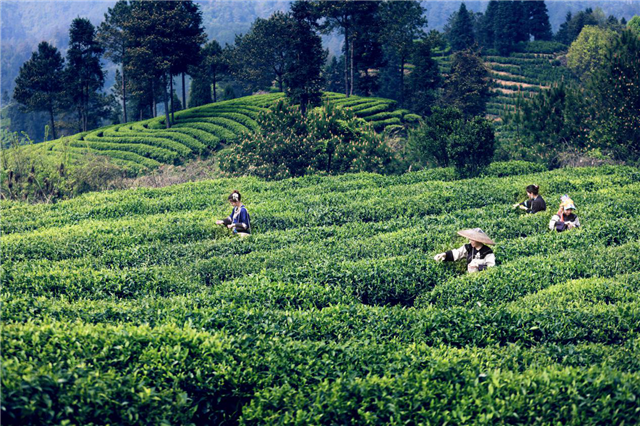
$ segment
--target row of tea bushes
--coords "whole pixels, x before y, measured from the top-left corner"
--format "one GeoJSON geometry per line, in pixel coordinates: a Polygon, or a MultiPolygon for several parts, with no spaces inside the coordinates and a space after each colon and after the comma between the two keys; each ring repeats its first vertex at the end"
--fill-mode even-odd
{"type": "Polygon", "coordinates": [[[366,174],[316,176],[272,182],[252,178],[226,179],[162,188],[90,194],[50,206],[3,202],[0,303],[3,328],[2,419],[8,424],[91,424],[97,417],[110,424],[368,424],[421,422],[459,424],[637,424],[640,420],[637,404],[640,379],[640,264],[638,243],[640,172],[627,166],[545,171],[526,163],[495,163],[484,177],[459,181],[450,169],[429,170],[397,176],[366,174]],[[457,229],[480,226],[496,240],[497,267],[467,276],[463,264],[435,263],[432,255],[463,244],[457,229]],[[239,240],[213,222],[230,213],[226,198],[231,189],[239,189],[252,216],[253,236],[239,240]],[[583,227],[563,233],[549,232],[547,223],[561,194],[569,193],[577,204],[583,227]],[[545,214],[525,215],[510,206],[523,199],[525,186],[537,182],[550,208],[545,214]]]}

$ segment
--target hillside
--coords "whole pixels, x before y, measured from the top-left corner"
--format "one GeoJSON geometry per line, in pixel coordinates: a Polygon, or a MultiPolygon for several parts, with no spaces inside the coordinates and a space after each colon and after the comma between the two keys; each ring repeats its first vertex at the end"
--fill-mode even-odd
{"type": "Polygon", "coordinates": [[[87,424],[98,418],[109,424],[486,424],[639,424],[640,384],[640,209],[636,199],[640,186],[640,170],[623,166],[532,173],[536,165],[510,163],[493,165],[485,178],[455,181],[451,170],[431,170],[396,176],[357,174],[266,182],[253,178],[207,181],[165,188],[94,193],[51,205],[2,202],[3,420],[8,424],[87,424]],[[467,276],[459,265],[432,261],[433,254],[461,245],[456,230],[479,226],[496,240],[497,267],[467,276]],[[254,235],[244,240],[234,238],[213,223],[230,213],[226,198],[231,189],[239,189],[252,217],[254,235]],[[560,234],[548,231],[547,222],[564,192],[575,200],[583,227],[560,234]],[[509,205],[523,198],[525,185],[538,183],[550,209],[534,216],[516,213],[509,205]]]}
{"type": "MultiPolygon", "coordinates": [[[[180,111],[175,114],[175,123],[171,129],[166,129],[164,116],[139,122],[115,125],[24,148],[33,153],[40,153],[57,158],[67,154],[78,159],[88,152],[107,156],[115,163],[136,172],[143,172],[157,167],[161,164],[176,164],[198,156],[207,156],[225,145],[233,143],[240,134],[253,131],[258,128],[257,118],[262,111],[268,110],[269,106],[283,97],[282,93],[250,96],[180,111]]],[[[397,126],[408,120],[419,118],[405,110],[396,109],[394,100],[353,96],[348,98],[341,94],[327,92],[324,96],[325,101],[351,110],[357,116],[371,124],[376,131],[382,131],[388,126],[397,126]]]]}
{"type": "MultiPolygon", "coordinates": [[[[88,18],[97,26],[102,20],[108,7],[112,7],[115,1],[60,0],[54,1],[26,1],[4,0],[0,8],[2,61],[1,70],[2,74],[0,92],[12,91],[20,65],[26,61],[42,40],[50,41],[65,53],[68,44],[68,31],[71,21],[78,16],[88,18]]],[[[233,42],[236,34],[246,33],[256,18],[266,18],[276,11],[288,10],[291,1],[269,0],[252,1],[206,0],[197,0],[203,13],[203,22],[209,39],[215,39],[222,45],[233,42]]],[[[606,16],[612,15],[629,20],[633,15],[640,14],[640,0],[620,0],[604,1],[580,0],[578,1],[546,1],[554,33],[564,21],[567,12],[575,13],[589,7],[601,7],[606,16]]],[[[442,30],[451,14],[459,9],[461,1],[456,0],[449,1],[421,1],[425,8],[429,29],[442,30]]],[[[341,52],[342,38],[336,34],[323,39],[325,45],[335,56],[341,52]]],[[[487,1],[471,1],[465,3],[472,12],[482,12],[486,9],[487,1]]],[[[108,92],[113,83],[114,68],[110,66],[106,87],[108,92]]]]}

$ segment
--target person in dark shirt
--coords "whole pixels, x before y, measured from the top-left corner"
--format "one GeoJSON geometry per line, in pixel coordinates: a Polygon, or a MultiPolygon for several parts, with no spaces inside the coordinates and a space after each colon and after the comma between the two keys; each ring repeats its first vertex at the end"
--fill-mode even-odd
{"type": "Polygon", "coordinates": [[[496,244],[490,237],[479,228],[458,231],[458,234],[468,239],[469,243],[459,248],[435,255],[433,260],[440,261],[455,261],[465,259],[467,263],[467,268],[468,272],[473,272],[482,271],[490,267],[495,266],[495,256],[491,248],[486,244],[496,244]]]}
{"type": "Polygon", "coordinates": [[[534,214],[538,212],[546,210],[546,204],[543,198],[539,194],[539,185],[530,185],[526,187],[526,191],[529,199],[521,203],[516,204],[512,207],[517,208],[525,211],[530,214],[534,214]]]}
{"type": "Polygon", "coordinates": [[[241,201],[241,195],[236,189],[228,196],[228,201],[233,207],[231,214],[225,219],[216,221],[216,224],[225,226],[233,231],[233,233],[242,237],[250,235],[251,231],[250,224],[250,217],[246,208],[241,201]]]}

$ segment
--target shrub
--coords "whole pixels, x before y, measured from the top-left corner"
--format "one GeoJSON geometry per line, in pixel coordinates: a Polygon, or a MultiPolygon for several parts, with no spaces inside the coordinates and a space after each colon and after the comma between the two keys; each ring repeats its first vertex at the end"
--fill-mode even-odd
{"type": "Polygon", "coordinates": [[[263,114],[259,121],[262,128],[259,133],[244,136],[237,147],[221,158],[220,166],[223,171],[234,174],[251,174],[272,179],[300,176],[313,172],[338,173],[357,171],[386,171],[391,167],[392,159],[390,150],[381,138],[365,127],[362,122],[343,110],[327,105],[313,110],[303,117],[297,109],[280,101],[271,112],[263,114]]]}

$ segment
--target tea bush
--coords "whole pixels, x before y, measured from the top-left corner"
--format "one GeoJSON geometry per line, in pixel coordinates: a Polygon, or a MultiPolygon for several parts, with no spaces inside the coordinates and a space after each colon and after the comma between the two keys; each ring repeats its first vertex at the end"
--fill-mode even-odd
{"type": "MultiPolygon", "coordinates": [[[[489,166],[482,177],[460,180],[452,169],[433,169],[393,176],[363,173],[334,176],[315,175],[270,182],[251,177],[206,181],[163,188],[93,193],[50,205],[0,200],[3,216],[1,225],[2,417],[4,424],[124,424],[128,425],[169,424],[639,424],[640,384],[640,207],[637,202],[640,172],[636,167],[608,166],[547,171],[528,163],[502,163],[489,166]],[[432,255],[465,243],[456,230],[481,226],[495,241],[496,267],[468,275],[463,264],[435,263],[432,255]],[[239,189],[252,218],[253,236],[240,240],[213,222],[229,214],[226,198],[231,189],[239,189]],[[576,202],[583,227],[560,233],[548,231],[547,222],[565,192],[576,202]],[[529,216],[510,207],[525,198],[525,186],[538,183],[549,210],[529,216]]],[[[102,132],[127,135],[134,125],[102,132]]]]}

